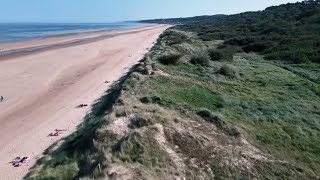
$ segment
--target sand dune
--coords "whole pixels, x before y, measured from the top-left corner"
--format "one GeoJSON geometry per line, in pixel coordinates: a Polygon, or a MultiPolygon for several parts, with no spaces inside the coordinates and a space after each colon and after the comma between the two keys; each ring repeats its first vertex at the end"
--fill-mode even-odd
{"type": "MultiPolygon", "coordinates": [[[[152,45],[158,37],[168,26],[164,25],[159,25],[119,31],[108,33],[114,37],[101,39],[94,42],[78,44],[61,48],[50,49],[24,56],[11,58],[6,60],[0,61],[0,95],[10,99],[0,104],[0,179],[20,179],[27,173],[29,168],[49,145],[59,139],[56,138],[50,138],[46,136],[55,129],[68,129],[58,138],[61,138],[71,133],[80,122],[84,116],[90,111],[90,106],[107,90],[111,83],[105,83],[105,81],[116,81],[129,70],[128,69],[138,62],[152,45]],[[17,156],[30,156],[31,160],[28,166],[17,168],[12,167],[9,162],[17,156]],[[74,107],[82,103],[90,105],[88,107],[79,109],[74,107]]],[[[21,43],[0,45],[1,49],[9,50],[69,41],[73,39],[78,39],[101,35],[101,32],[96,34],[84,35],[79,36],[29,42],[21,43]]]]}

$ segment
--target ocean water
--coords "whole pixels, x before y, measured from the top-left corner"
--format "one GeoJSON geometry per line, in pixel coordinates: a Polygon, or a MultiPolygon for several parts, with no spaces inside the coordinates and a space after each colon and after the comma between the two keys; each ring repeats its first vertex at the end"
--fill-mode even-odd
{"type": "Polygon", "coordinates": [[[116,23],[101,23],[97,24],[91,23],[78,23],[80,24],[72,23],[30,23],[0,23],[0,43],[7,43],[25,41],[40,39],[57,37],[61,37],[73,35],[83,34],[95,32],[111,31],[112,30],[122,29],[142,26],[146,24],[131,22],[120,22],[116,23]]]}

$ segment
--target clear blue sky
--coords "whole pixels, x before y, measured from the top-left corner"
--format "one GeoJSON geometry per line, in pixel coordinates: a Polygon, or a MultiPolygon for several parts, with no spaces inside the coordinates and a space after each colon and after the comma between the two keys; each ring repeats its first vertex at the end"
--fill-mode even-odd
{"type": "Polygon", "coordinates": [[[0,22],[108,22],[145,19],[181,17],[186,17],[200,15],[231,14],[243,12],[247,11],[260,10],[272,5],[276,5],[291,2],[297,2],[297,0],[0,0],[0,22]]]}

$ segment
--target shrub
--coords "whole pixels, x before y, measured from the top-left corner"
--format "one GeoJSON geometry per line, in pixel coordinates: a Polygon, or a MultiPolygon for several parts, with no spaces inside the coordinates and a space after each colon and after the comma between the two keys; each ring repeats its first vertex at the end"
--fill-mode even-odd
{"type": "Polygon", "coordinates": [[[145,104],[147,104],[151,102],[151,99],[148,97],[144,97],[140,98],[140,101],[145,104]]]}
{"type": "Polygon", "coordinates": [[[164,39],[169,46],[177,44],[180,44],[184,42],[188,39],[188,36],[182,32],[171,30],[167,30],[169,31],[165,31],[160,37],[160,38],[164,38],[164,39]]]}
{"type": "Polygon", "coordinates": [[[276,51],[268,54],[264,57],[267,59],[272,60],[279,60],[288,61],[299,64],[300,63],[305,63],[310,61],[307,55],[309,53],[302,50],[290,49],[288,50],[276,51]]]}
{"type": "Polygon", "coordinates": [[[311,61],[315,63],[320,63],[320,50],[316,51],[318,52],[314,52],[312,55],[311,54],[309,58],[310,60],[311,61]]]}
{"type": "Polygon", "coordinates": [[[231,136],[235,136],[236,137],[240,135],[240,132],[238,128],[232,124],[229,124],[224,121],[220,116],[214,113],[207,109],[202,109],[198,111],[197,114],[203,118],[205,120],[209,122],[214,123],[217,127],[221,129],[231,136]]]}
{"type": "Polygon", "coordinates": [[[219,61],[223,58],[223,54],[221,52],[214,49],[211,49],[207,52],[209,52],[210,59],[213,61],[219,61]]]}
{"type": "Polygon", "coordinates": [[[130,119],[131,123],[130,124],[130,128],[139,128],[147,126],[154,124],[151,118],[143,116],[144,115],[136,115],[135,117],[130,119]]]}
{"type": "Polygon", "coordinates": [[[142,136],[138,133],[136,131],[120,141],[114,146],[113,150],[116,155],[121,160],[125,162],[131,163],[139,161],[142,157],[142,155],[145,151],[145,149],[144,144],[140,141],[142,140],[142,136]]]}
{"type": "Polygon", "coordinates": [[[115,116],[118,117],[127,117],[128,114],[126,110],[124,109],[117,109],[115,112],[115,116]]]}
{"type": "Polygon", "coordinates": [[[243,46],[243,50],[248,53],[249,52],[261,52],[265,50],[266,49],[267,49],[266,45],[265,45],[261,43],[253,43],[248,45],[244,47],[243,46]]]}
{"type": "Polygon", "coordinates": [[[240,134],[241,134],[239,130],[236,126],[232,125],[228,125],[225,129],[227,133],[231,136],[235,136],[236,137],[240,136],[240,134]]]}
{"type": "Polygon", "coordinates": [[[209,66],[209,57],[206,55],[196,55],[192,57],[190,61],[192,64],[196,65],[205,66],[209,66]]]}
{"type": "Polygon", "coordinates": [[[304,54],[297,53],[289,55],[289,59],[294,63],[298,63],[297,64],[309,62],[309,60],[307,56],[304,54]]]}
{"type": "Polygon", "coordinates": [[[219,71],[219,75],[220,74],[225,76],[234,77],[236,76],[236,72],[233,70],[235,69],[233,69],[229,66],[225,64],[223,65],[222,66],[219,71]]]}
{"type": "Polygon", "coordinates": [[[239,38],[237,37],[238,38],[233,38],[226,41],[225,42],[224,44],[234,45],[241,46],[247,45],[256,41],[256,39],[252,37],[239,38]]]}
{"type": "Polygon", "coordinates": [[[140,65],[137,69],[137,73],[138,72],[144,75],[148,75],[149,73],[148,69],[147,69],[146,65],[142,64],[144,65],[140,65]]]}
{"type": "Polygon", "coordinates": [[[233,59],[234,54],[239,53],[237,52],[242,52],[242,49],[239,47],[227,45],[222,45],[220,46],[219,46],[217,50],[220,52],[221,52],[222,56],[222,60],[228,61],[232,61],[233,59]]]}
{"type": "Polygon", "coordinates": [[[219,127],[223,127],[225,123],[220,116],[215,114],[207,109],[202,109],[198,111],[197,114],[207,121],[210,122],[214,123],[215,125],[219,127]]]}
{"type": "Polygon", "coordinates": [[[167,65],[174,65],[178,64],[178,60],[182,57],[182,54],[178,53],[174,54],[165,55],[159,58],[159,62],[162,64],[167,65]]]}
{"type": "Polygon", "coordinates": [[[162,100],[162,98],[157,96],[152,96],[151,99],[153,103],[160,103],[162,100]]]}
{"type": "Polygon", "coordinates": [[[33,178],[36,179],[76,179],[77,176],[79,172],[80,171],[78,166],[77,163],[73,162],[73,163],[63,165],[59,165],[54,167],[47,167],[43,173],[37,177],[33,178]]]}
{"type": "Polygon", "coordinates": [[[154,103],[160,103],[162,99],[160,99],[162,98],[157,96],[153,96],[151,97],[144,97],[140,98],[140,101],[145,104],[154,103]]]}

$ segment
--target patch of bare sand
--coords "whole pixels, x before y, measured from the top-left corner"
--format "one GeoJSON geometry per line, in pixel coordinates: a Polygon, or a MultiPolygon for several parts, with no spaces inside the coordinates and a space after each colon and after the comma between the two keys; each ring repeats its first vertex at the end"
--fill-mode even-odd
{"type": "Polygon", "coordinates": [[[113,119],[111,123],[109,123],[106,129],[110,135],[111,134],[114,135],[120,139],[126,135],[129,131],[128,125],[129,123],[129,118],[123,117],[122,118],[118,118],[114,120],[113,119]]]}
{"type": "Polygon", "coordinates": [[[184,172],[185,166],[183,159],[171,148],[167,142],[164,132],[164,129],[162,125],[161,124],[157,124],[153,126],[156,127],[158,131],[155,135],[155,137],[154,137],[160,146],[166,152],[167,152],[170,158],[174,163],[176,166],[178,171],[180,172],[184,172]]]}
{"type": "Polygon", "coordinates": [[[264,163],[273,162],[279,162],[269,155],[264,153],[248,142],[244,136],[236,137],[232,137],[224,133],[224,131],[218,128],[213,124],[205,121],[198,117],[190,114],[188,115],[178,114],[172,111],[172,116],[175,117],[180,116],[179,120],[165,124],[162,128],[158,127],[164,131],[164,134],[159,133],[155,136],[163,147],[169,147],[164,149],[169,155],[172,160],[178,164],[183,164],[184,171],[179,171],[194,175],[187,178],[209,179],[215,169],[221,170],[233,167],[239,169],[246,173],[249,177],[253,178],[257,177],[255,174],[255,163],[258,162],[264,163]]]}

